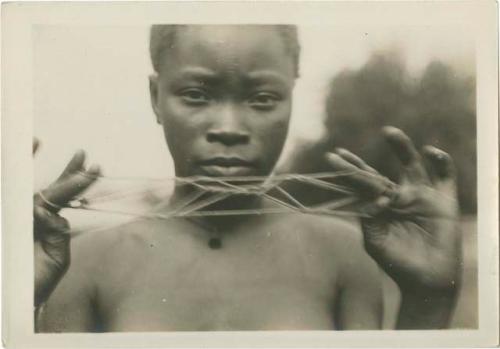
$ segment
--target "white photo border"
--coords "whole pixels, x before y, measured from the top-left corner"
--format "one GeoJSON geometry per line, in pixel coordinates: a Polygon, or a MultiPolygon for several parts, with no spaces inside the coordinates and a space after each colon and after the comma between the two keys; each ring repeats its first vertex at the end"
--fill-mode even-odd
{"type": "Polygon", "coordinates": [[[2,205],[3,225],[3,342],[10,347],[38,348],[143,347],[337,347],[368,346],[375,347],[456,346],[461,347],[498,345],[498,291],[499,285],[498,222],[498,84],[497,5],[495,1],[477,1],[436,1],[270,2],[118,2],[4,3],[2,10],[2,205]],[[474,330],[410,331],[341,331],[191,332],[77,334],[35,334],[33,315],[32,185],[33,181],[32,143],[33,131],[33,60],[32,25],[141,25],[157,23],[286,23],[324,25],[352,25],[352,22],[375,25],[411,25],[416,19],[415,25],[461,25],[476,32],[478,176],[478,240],[479,328],[474,330]],[[230,13],[232,20],[220,14],[230,13]]]}

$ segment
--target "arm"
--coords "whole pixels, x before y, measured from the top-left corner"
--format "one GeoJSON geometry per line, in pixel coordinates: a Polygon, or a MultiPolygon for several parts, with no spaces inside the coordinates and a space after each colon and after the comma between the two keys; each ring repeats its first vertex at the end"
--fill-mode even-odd
{"type": "Polygon", "coordinates": [[[420,294],[408,292],[402,293],[402,298],[396,326],[397,329],[436,329],[448,327],[454,310],[457,296],[457,291],[452,291],[448,292],[430,292],[426,294],[420,294]]]}
{"type": "Polygon", "coordinates": [[[88,248],[92,246],[92,237],[88,238],[84,236],[76,238],[71,241],[72,253],[72,260],[71,265],[66,273],[57,285],[46,302],[42,306],[38,312],[35,324],[37,332],[90,332],[95,331],[97,317],[95,303],[95,288],[92,278],[93,273],[91,268],[94,258],[91,258],[95,253],[94,249],[88,248]]]}
{"type": "Polygon", "coordinates": [[[334,154],[329,154],[328,159],[335,170],[352,172],[343,180],[354,189],[370,203],[363,212],[362,222],[365,249],[388,275],[396,282],[400,289],[402,298],[397,327],[403,329],[445,328],[449,326],[460,284],[461,267],[461,238],[458,228],[458,209],[455,184],[451,159],[447,154],[433,147],[425,147],[424,152],[426,167],[410,139],[401,131],[394,128],[386,128],[384,132],[389,143],[401,162],[403,170],[403,182],[397,185],[384,178],[355,155],[343,149],[334,154]]]}
{"type": "MultiPolygon", "coordinates": [[[[85,154],[81,151],[76,153],[59,178],[47,188],[35,195],[33,211],[34,217],[34,265],[35,273],[34,277],[35,289],[34,299],[35,311],[35,329],[38,330],[43,327],[39,321],[45,311],[45,304],[51,295],[52,299],[60,297],[63,304],[74,304],[68,297],[76,297],[75,302],[81,301],[75,289],[67,285],[76,286],[85,278],[77,271],[79,263],[74,267],[72,272],[61,282],[70,265],[70,245],[69,224],[64,218],[58,215],[58,211],[70,200],[90,186],[95,180],[99,173],[99,169],[95,166],[86,170],[84,166],[85,154]],[[63,284],[55,297],[52,293],[59,283],[63,284]]],[[[39,145],[37,141],[33,147],[34,153],[39,145]]],[[[74,316],[69,313],[60,318],[74,316]]]]}

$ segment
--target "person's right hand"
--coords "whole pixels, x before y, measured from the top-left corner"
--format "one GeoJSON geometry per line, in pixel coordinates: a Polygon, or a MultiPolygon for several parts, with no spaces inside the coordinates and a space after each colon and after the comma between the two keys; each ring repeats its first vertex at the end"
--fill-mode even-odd
{"type": "MultiPolygon", "coordinates": [[[[59,208],[88,188],[96,179],[100,172],[99,167],[92,166],[85,170],[85,155],[84,151],[78,151],[72,158],[59,178],[45,189],[34,195],[34,251],[35,273],[35,306],[38,306],[47,300],[53,290],[68,268],[70,263],[70,244],[69,225],[66,219],[58,215],[59,208]]],[[[35,153],[39,143],[35,140],[33,149],[35,153]]]]}

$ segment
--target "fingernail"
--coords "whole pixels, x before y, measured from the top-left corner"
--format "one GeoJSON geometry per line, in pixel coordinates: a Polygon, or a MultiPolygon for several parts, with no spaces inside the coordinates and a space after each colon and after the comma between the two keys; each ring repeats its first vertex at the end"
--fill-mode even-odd
{"type": "Polygon", "coordinates": [[[334,153],[329,152],[325,154],[326,159],[329,161],[339,161],[339,159],[343,159],[340,156],[334,153]]]}
{"type": "Polygon", "coordinates": [[[399,129],[393,126],[391,126],[387,125],[387,126],[382,127],[382,131],[387,134],[392,133],[399,133],[400,131],[399,129]]]}
{"type": "Polygon", "coordinates": [[[386,134],[397,132],[397,128],[396,128],[393,126],[386,126],[382,127],[382,132],[386,134]]]}
{"type": "Polygon", "coordinates": [[[437,160],[441,161],[445,159],[445,156],[441,153],[436,152],[435,154],[434,154],[437,160]]]}
{"type": "Polygon", "coordinates": [[[95,164],[92,164],[88,169],[86,172],[88,173],[86,174],[97,176],[99,175],[101,170],[99,165],[95,164]]]}
{"type": "Polygon", "coordinates": [[[85,155],[85,151],[83,149],[79,149],[74,153],[73,158],[76,158],[80,160],[80,161],[84,161],[85,155]]]}
{"type": "Polygon", "coordinates": [[[84,206],[82,200],[72,200],[68,202],[67,205],[68,206],[71,208],[80,208],[84,206]]]}
{"type": "Polygon", "coordinates": [[[378,197],[375,203],[379,208],[383,208],[388,207],[391,202],[391,200],[389,197],[385,196],[378,197]]]}

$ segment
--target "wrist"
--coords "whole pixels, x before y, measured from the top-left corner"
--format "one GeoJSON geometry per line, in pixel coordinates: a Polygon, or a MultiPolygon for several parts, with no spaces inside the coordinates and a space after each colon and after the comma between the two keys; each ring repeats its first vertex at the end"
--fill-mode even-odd
{"type": "Polygon", "coordinates": [[[423,288],[410,290],[401,290],[401,301],[398,328],[403,329],[440,329],[449,327],[458,295],[458,287],[448,287],[450,288],[428,289],[423,288]]]}
{"type": "Polygon", "coordinates": [[[418,284],[408,284],[398,283],[402,296],[412,299],[422,299],[426,298],[439,299],[443,299],[456,298],[458,295],[460,287],[461,282],[457,279],[443,285],[444,284],[430,286],[418,284]]]}

